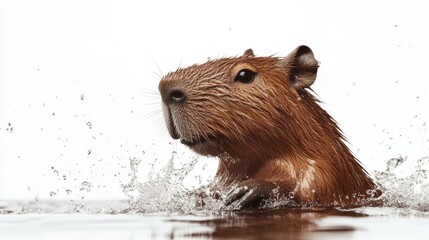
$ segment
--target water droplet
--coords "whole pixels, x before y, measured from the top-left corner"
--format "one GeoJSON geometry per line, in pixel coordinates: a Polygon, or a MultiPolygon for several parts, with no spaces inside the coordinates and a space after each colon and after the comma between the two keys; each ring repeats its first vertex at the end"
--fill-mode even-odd
{"type": "Polygon", "coordinates": [[[80,191],[87,190],[85,191],[90,192],[92,187],[92,183],[91,183],[87,181],[83,181],[81,184],[81,185],[80,191]]]}
{"type": "Polygon", "coordinates": [[[54,168],[54,166],[51,166],[51,170],[52,169],[54,174],[58,176],[59,175],[59,171],[54,168]]]}
{"type": "Polygon", "coordinates": [[[8,123],[8,128],[6,128],[6,131],[10,132],[11,133],[12,133],[14,129],[13,128],[11,123],[8,123]]]}
{"type": "Polygon", "coordinates": [[[401,157],[397,157],[399,158],[393,158],[387,161],[387,171],[392,171],[397,168],[397,167],[403,163],[404,163],[405,159],[401,157]]]}

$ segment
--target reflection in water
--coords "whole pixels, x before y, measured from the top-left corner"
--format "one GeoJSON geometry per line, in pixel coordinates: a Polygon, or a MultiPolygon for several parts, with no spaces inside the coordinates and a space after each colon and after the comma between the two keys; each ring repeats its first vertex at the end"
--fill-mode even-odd
{"type": "Polygon", "coordinates": [[[423,226],[429,226],[429,213],[395,208],[359,208],[346,210],[342,209],[324,209],[292,208],[252,211],[228,212],[221,212],[217,215],[198,216],[194,215],[182,215],[158,216],[133,213],[124,214],[114,210],[119,206],[126,207],[126,202],[107,203],[114,208],[96,211],[97,207],[108,204],[99,202],[86,203],[84,208],[78,213],[71,214],[57,213],[63,210],[61,202],[53,203],[36,206],[40,211],[36,214],[27,207],[28,214],[17,214],[19,210],[15,211],[9,207],[11,203],[0,203],[1,207],[0,222],[0,239],[60,239],[64,240],[73,239],[101,239],[105,240],[116,239],[248,239],[374,239],[408,239],[412,233],[412,239],[426,239],[429,234],[429,229],[423,226]]]}
{"type": "MultiPolygon", "coordinates": [[[[318,209],[312,208],[292,208],[246,211],[226,211],[210,216],[181,215],[169,216],[150,216],[142,214],[130,213],[124,214],[112,209],[104,211],[93,211],[104,203],[98,202],[87,203],[85,207],[88,212],[84,214],[57,214],[61,207],[61,202],[47,202],[43,205],[37,205],[40,214],[33,210],[23,214],[19,214],[3,211],[3,215],[0,215],[0,240],[4,237],[17,237],[34,236],[34,227],[38,228],[37,236],[42,238],[46,235],[53,236],[57,239],[72,239],[77,236],[69,233],[72,228],[74,233],[80,232],[82,236],[101,236],[103,240],[111,239],[115,236],[121,236],[114,239],[133,239],[137,237],[143,239],[256,239],[293,239],[343,236],[348,236],[353,233],[356,228],[351,224],[345,224],[339,221],[322,226],[318,223],[324,219],[333,219],[338,218],[353,219],[364,218],[369,215],[353,210],[344,210],[332,208],[322,208],[318,209]],[[57,210],[50,213],[49,208],[57,210]]],[[[111,202],[109,206],[124,206],[124,202],[111,202]]]]}
{"type": "Polygon", "coordinates": [[[353,226],[340,225],[341,223],[327,227],[320,227],[315,223],[319,220],[326,217],[340,216],[347,217],[364,217],[368,215],[351,211],[345,211],[334,209],[308,209],[286,208],[285,209],[250,211],[245,211],[230,213],[223,217],[205,220],[168,220],[171,222],[186,222],[190,224],[209,227],[210,231],[188,233],[187,237],[206,238],[214,238],[218,239],[229,238],[252,239],[293,239],[312,232],[337,232],[346,233],[354,230],[353,226]]]}

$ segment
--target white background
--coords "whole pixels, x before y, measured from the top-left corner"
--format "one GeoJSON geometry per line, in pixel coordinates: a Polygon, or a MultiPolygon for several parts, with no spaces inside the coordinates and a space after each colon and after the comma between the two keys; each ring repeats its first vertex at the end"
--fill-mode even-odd
{"type": "MultiPolygon", "coordinates": [[[[188,151],[170,139],[163,125],[157,91],[157,85],[161,75],[180,67],[203,62],[208,58],[239,55],[250,46],[257,55],[269,55],[284,56],[301,44],[310,45],[321,64],[316,82],[313,88],[323,102],[323,106],[339,123],[349,140],[351,149],[369,171],[385,169],[385,161],[395,156],[406,156],[412,162],[429,155],[428,121],[429,117],[429,74],[428,59],[429,53],[428,4],[424,1],[166,1],[41,1],[0,0],[0,199],[21,198],[27,199],[56,197],[81,198],[123,198],[120,185],[129,181],[129,158],[142,159],[139,175],[143,178],[148,175],[150,163],[163,164],[168,161],[173,150],[180,151],[179,160],[186,162],[189,158],[188,151]],[[89,193],[83,184],[86,180],[92,187],[89,193]],[[66,190],[72,191],[68,196],[66,190]]],[[[217,160],[200,158],[201,162],[212,166],[201,175],[208,176],[212,174],[217,160]]]]}

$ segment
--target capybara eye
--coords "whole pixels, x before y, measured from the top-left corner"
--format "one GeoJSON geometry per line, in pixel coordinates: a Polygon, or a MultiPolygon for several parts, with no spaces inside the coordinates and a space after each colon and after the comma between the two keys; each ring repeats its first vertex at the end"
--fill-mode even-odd
{"type": "Polygon", "coordinates": [[[247,69],[243,69],[239,71],[234,80],[234,81],[244,83],[250,83],[254,80],[256,73],[251,70],[247,69]]]}

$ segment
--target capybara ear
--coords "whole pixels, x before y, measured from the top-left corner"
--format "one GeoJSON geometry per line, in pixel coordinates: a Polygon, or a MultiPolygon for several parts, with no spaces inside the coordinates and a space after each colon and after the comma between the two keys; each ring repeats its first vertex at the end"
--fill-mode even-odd
{"type": "Polygon", "coordinates": [[[255,57],[253,50],[249,48],[249,49],[246,50],[243,55],[244,58],[253,57],[255,57]]]}
{"type": "Polygon", "coordinates": [[[313,84],[316,78],[317,74],[317,70],[319,66],[319,62],[315,59],[312,50],[307,46],[302,45],[298,47],[287,56],[282,61],[283,66],[289,71],[289,75],[293,85],[296,89],[300,89],[304,88],[309,87],[313,84]]]}

